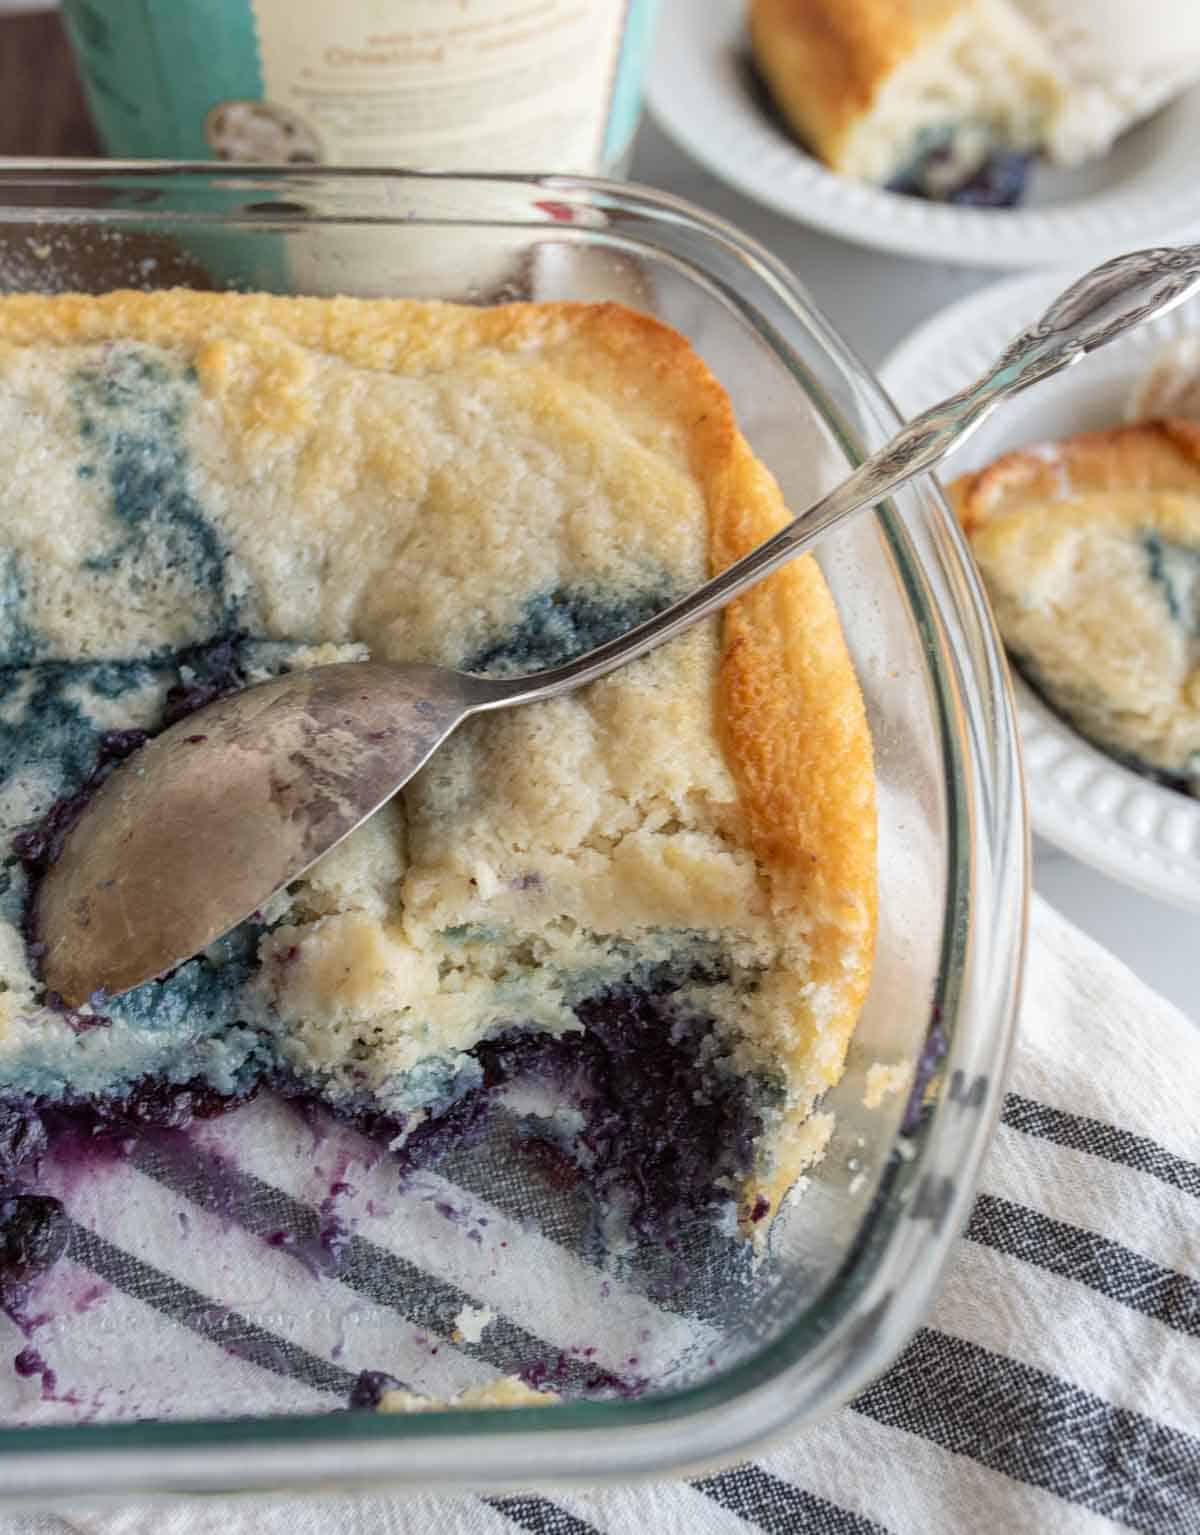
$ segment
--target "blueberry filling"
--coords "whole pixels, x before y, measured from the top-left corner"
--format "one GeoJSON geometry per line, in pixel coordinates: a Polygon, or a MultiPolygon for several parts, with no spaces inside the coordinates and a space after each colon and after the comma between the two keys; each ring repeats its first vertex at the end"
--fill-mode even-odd
{"type": "MultiPolygon", "coordinates": [[[[755,1142],[769,1095],[766,1085],[730,1071],[712,1020],[679,998],[688,978],[660,967],[650,979],[613,986],[576,1004],[584,1032],[556,1036],[514,1028],[476,1047],[484,1083],[410,1131],[394,1158],[401,1176],[432,1164],[481,1135],[506,1086],[519,1082],[541,1082],[579,1113],[582,1128],[563,1140],[519,1125],[512,1143],[532,1172],[558,1190],[583,1186],[597,1215],[617,1215],[619,1226],[652,1243],[673,1244],[681,1231],[730,1202],[753,1166],[755,1142]]],[[[130,1136],[153,1130],[183,1130],[194,1120],[216,1116],[247,1101],[262,1082],[291,1098],[301,1089],[278,1072],[265,1071],[245,1094],[228,1095],[199,1080],[178,1085],[148,1078],[121,1096],[48,1103],[0,1101],[0,1169],[6,1177],[28,1174],[52,1144],[72,1139],[83,1157],[111,1155],[130,1136]]],[[[0,1300],[21,1290],[66,1250],[66,1219],[57,1200],[20,1191],[0,1206],[0,1300]]],[[[300,1105],[332,1114],[384,1146],[404,1132],[404,1120],[367,1109],[343,1110],[303,1096],[300,1105]]]]}
{"type": "Polygon", "coordinates": [[[556,1035],[514,1026],[481,1043],[471,1053],[482,1069],[482,1082],[405,1134],[405,1120],[369,1107],[332,1107],[300,1084],[277,1080],[272,1085],[313,1114],[330,1113],[376,1143],[402,1142],[392,1155],[402,1177],[482,1138],[512,1086],[533,1084],[550,1089],[550,1102],[575,1110],[578,1124],[563,1132],[542,1118],[519,1118],[511,1144],[532,1175],[558,1193],[581,1186],[598,1215],[617,1213],[619,1225],[652,1244],[672,1243],[686,1227],[730,1204],[755,1165],[755,1144],[774,1093],[767,1081],[733,1071],[717,1024],[694,1000],[719,974],[661,964],[576,1002],[574,1012],[584,1029],[556,1035]]]}
{"type": "Polygon", "coordinates": [[[181,437],[190,396],[195,387],[194,374],[175,369],[137,345],[118,345],[108,350],[99,364],[79,370],[73,385],[84,451],[95,451],[101,463],[82,467],[102,470],[107,476],[112,511],[121,531],[114,545],[82,562],[85,571],[106,572],[121,568],[129,572],[130,585],[137,589],[137,567],[148,540],[155,540],[162,546],[161,559],[167,570],[189,572],[191,589],[207,598],[208,612],[202,625],[212,633],[235,626],[235,603],[228,590],[227,552],[188,486],[189,465],[181,437]]]}
{"type": "MultiPolygon", "coordinates": [[[[247,984],[255,974],[263,924],[255,921],[164,979],[74,1010],[20,978],[0,1095],[0,1308],[21,1319],[33,1287],[67,1251],[73,1226],[61,1202],[38,1190],[40,1164],[52,1154],[55,1170],[138,1155],[173,1140],[193,1154],[181,1132],[195,1121],[221,1115],[266,1089],[352,1124],[382,1148],[395,1144],[393,1163],[401,1179],[496,1130],[506,1158],[510,1143],[538,1181],[593,1207],[600,1238],[614,1229],[674,1251],[678,1233],[729,1208],[750,1170],[770,1095],[764,1083],[738,1074],[716,1020],[719,999],[737,979],[718,966],[649,965],[632,944],[567,998],[582,1028],[557,1037],[524,1026],[519,1005],[505,1030],[481,1043],[429,1112],[406,1118],[374,1100],[329,1102],[318,1083],[289,1075],[271,1019],[251,1027],[247,984]],[[565,1109],[561,1115],[513,1117],[505,1091],[520,1083],[541,1083],[565,1109]],[[37,1017],[34,1002],[59,1014],[37,1017]]],[[[174,640],[138,659],[63,661],[29,622],[37,567],[0,554],[0,790],[12,812],[0,882],[0,919],[24,933],[35,980],[42,952],[35,923],[38,886],[82,810],[110,774],[154,734],[257,676],[283,670],[297,647],[250,640],[242,631],[235,567],[191,490],[184,433],[192,378],[136,347],[115,346],[73,384],[90,495],[108,493],[109,533],[77,563],[89,600],[112,585],[136,594],[156,580],[179,593],[174,640]],[[179,640],[208,632],[219,637],[187,648],[179,640]],[[11,822],[40,811],[14,834],[11,822]]],[[[529,598],[514,629],[478,649],[465,663],[478,671],[533,671],[591,649],[653,615],[675,596],[664,576],[652,572],[634,593],[565,584],[529,598]]],[[[315,1243],[271,1227],[265,1238],[325,1273],[338,1271],[349,1237],[330,1209],[315,1243]]],[[[373,1408],[395,1379],[368,1371],[356,1383],[350,1406],[373,1408]]],[[[32,1347],[15,1367],[51,1380],[32,1347]]]]}
{"type": "Polygon", "coordinates": [[[1017,206],[1023,198],[1034,161],[1034,156],[1014,150],[993,149],[972,167],[959,169],[954,163],[954,152],[948,139],[922,153],[899,175],[887,184],[887,190],[905,195],[961,206],[985,208],[1007,208],[1017,206]]]}
{"type": "Polygon", "coordinates": [[[654,616],[669,604],[674,594],[662,583],[619,597],[607,597],[589,589],[562,587],[529,598],[514,630],[502,640],[482,649],[464,661],[465,670],[482,673],[526,673],[557,665],[592,650],[654,616]]]}
{"type": "MultiPolygon", "coordinates": [[[[393,1161],[401,1178],[479,1140],[496,1120],[507,1087],[536,1082],[575,1112],[569,1134],[558,1119],[523,1120],[503,1132],[533,1177],[557,1193],[581,1194],[599,1246],[616,1230],[674,1254],[680,1234],[729,1206],[753,1166],[755,1142],[769,1098],[764,1084],[734,1073],[706,1000],[707,990],[734,981],[719,952],[706,944],[684,944],[675,963],[646,964],[632,948],[626,979],[575,998],[574,1011],[583,1029],[558,1037],[515,1026],[475,1047],[474,1066],[441,1109],[412,1124],[374,1104],[332,1105],[284,1072],[273,1040],[254,1038],[242,1021],[241,990],[254,971],[261,926],[246,925],[211,952],[117,1000],[94,998],[92,1011],[66,1019],[80,1031],[122,1023],[147,1036],[176,1026],[193,1042],[196,1019],[222,1047],[240,1035],[250,1037],[236,1069],[221,1081],[151,1075],[91,1093],[67,1082],[54,1096],[0,1097],[0,1174],[11,1190],[0,1208],[0,1306],[20,1322],[32,1287],[67,1249],[70,1222],[58,1201],[35,1191],[37,1163],[53,1147],[80,1163],[130,1154],[133,1140],[223,1113],[267,1087],[351,1124],[382,1147],[397,1143],[393,1161]]],[[[53,741],[63,791],[14,844],[27,905],[90,792],[153,730],[91,731],[92,759],[88,760],[89,715],[74,705],[80,687],[79,670],[43,662],[33,688],[57,726],[53,741]]],[[[86,687],[122,699],[127,689],[150,687],[158,709],[148,724],[180,717],[247,679],[246,643],[236,635],[159,663],[84,666],[86,687]]],[[[490,663],[543,664],[628,626],[640,614],[590,600],[532,604],[533,628],[490,663]]],[[[335,1222],[320,1248],[279,1240],[315,1273],[337,1272],[349,1234],[335,1222]]],[[[352,1406],[373,1407],[392,1379],[370,1371],[356,1387],[352,1406]]],[[[195,1065],[191,1042],[179,1061],[195,1065]]],[[[257,646],[253,662],[262,670],[264,647],[257,646]]]]}

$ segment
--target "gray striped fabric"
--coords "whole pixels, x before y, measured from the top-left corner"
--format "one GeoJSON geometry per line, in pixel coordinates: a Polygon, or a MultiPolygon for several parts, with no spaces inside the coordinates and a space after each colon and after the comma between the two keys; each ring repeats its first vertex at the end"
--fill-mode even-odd
{"type": "MultiPolygon", "coordinates": [[[[1125,1528],[1161,1535],[1200,1535],[1200,1029],[1148,992],[1118,963],[1037,902],[1017,1064],[973,1212],[936,1308],[890,1369],[848,1407],[752,1463],[648,1487],[494,1496],[342,1499],[267,1505],[209,1503],[0,1518],[0,1535],[152,1535],[350,1535],[530,1531],[537,1535],[698,1535],[759,1530],[827,1535],[951,1535],[1019,1531],[1071,1535],[1125,1528]]],[[[586,1305],[598,1341],[592,1357],[570,1360],[567,1380],[601,1371],[634,1375],[649,1332],[624,1302],[618,1312],[601,1277],[581,1275],[571,1296],[512,1297],[475,1347],[438,1347],[438,1319],[477,1288],[471,1283],[472,1218],[458,1219],[453,1187],[427,1179],[405,1210],[411,1253],[355,1235],[339,1255],[337,1282],[353,1293],[354,1327],[322,1325],[263,1304],[319,1234],[318,1214],[287,1186],[268,1119],[238,1148],[236,1173],[222,1154],[220,1127],[211,1129],[211,1158],[173,1166],[170,1149],[140,1150],[93,1186],[75,1221],[63,1285],[75,1287],[70,1321],[108,1391],[124,1390],[122,1337],[132,1328],[161,1330],[163,1413],[186,1378],[194,1407],[228,1411],[252,1376],[260,1393],[264,1370],[275,1380],[281,1409],[302,1410],[343,1402],[358,1371],[379,1358],[379,1339],[395,1340],[397,1296],[402,1295],[425,1388],[450,1392],[478,1376],[480,1359],[502,1371],[539,1342],[552,1348],[586,1305]],[[171,1251],[183,1235],[208,1241],[220,1305],[173,1273],[171,1251]],[[418,1262],[429,1224],[459,1232],[461,1252],[437,1277],[418,1262]],[[89,1308],[89,1283],[105,1304],[89,1308]]],[[[532,1235],[513,1222],[512,1240],[552,1247],[553,1232],[532,1235]]],[[[655,1336],[669,1349],[671,1323],[656,1311],[655,1336]]],[[[488,1207],[498,1228],[506,1221],[502,1200],[488,1207]]]]}

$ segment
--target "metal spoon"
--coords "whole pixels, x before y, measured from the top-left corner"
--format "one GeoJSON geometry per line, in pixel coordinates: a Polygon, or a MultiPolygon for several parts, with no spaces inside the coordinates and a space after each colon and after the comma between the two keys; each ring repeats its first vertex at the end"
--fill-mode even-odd
{"type": "Polygon", "coordinates": [[[100,989],[112,996],[169,971],[255,912],[402,788],[464,719],[475,714],[553,697],[593,681],[671,639],[813,544],[839,522],[937,464],[975,430],[1003,399],[1069,366],[1128,329],[1181,303],[1200,283],[1200,245],[1139,251],[1108,261],[1066,289],[1041,320],[1014,340],[985,377],[914,419],[829,495],[705,585],[629,632],[565,665],[517,678],[490,678],[422,664],[347,663],[290,674],[219,700],[160,734],[111,775],[87,806],[41,886],[34,915],[46,986],[74,1006],[100,989]]]}

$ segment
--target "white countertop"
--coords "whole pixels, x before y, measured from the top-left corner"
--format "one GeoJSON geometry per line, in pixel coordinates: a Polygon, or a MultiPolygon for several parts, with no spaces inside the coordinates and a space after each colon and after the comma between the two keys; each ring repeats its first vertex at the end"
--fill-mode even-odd
{"type": "MultiPolygon", "coordinates": [[[[878,366],[893,346],[915,326],[952,301],[997,279],[997,273],[911,260],[847,244],[790,221],[742,196],[689,159],[646,117],[639,132],[631,172],[632,179],[669,190],[733,222],[766,246],[800,278],[820,307],[869,367],[878,366]]],[[[1124,960],[1130,968],[1200,1024],[1200,918],[1120,885],[1040,841],[1035,847],[1034,883],[1039,892],[1079,926],[1124,960]]]]}

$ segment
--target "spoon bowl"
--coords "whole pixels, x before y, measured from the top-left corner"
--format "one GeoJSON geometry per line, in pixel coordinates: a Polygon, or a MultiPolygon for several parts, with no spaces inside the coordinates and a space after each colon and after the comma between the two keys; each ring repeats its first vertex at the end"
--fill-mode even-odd
{"type": "Polygon", "coordinates": [[[34,923],[46,946],[42,964],[47,987],[75,1007],[98,991],[113,996],[176,967],[253,913],[389,799],[486,694],[486,680],[431,666],[352,661],[286,674],[215,701],[156,736],[104,782],[67,838],[38,893],[34,923]],[[220,883],[209,878],[209,868],[221,869],[220,883]]]}

